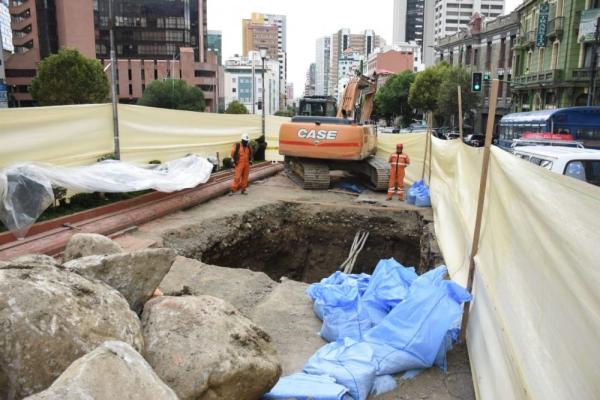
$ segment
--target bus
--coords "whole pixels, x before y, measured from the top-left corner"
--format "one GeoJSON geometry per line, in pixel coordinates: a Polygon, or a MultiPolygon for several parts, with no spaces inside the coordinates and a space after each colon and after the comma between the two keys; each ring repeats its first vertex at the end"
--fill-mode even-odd
{"type": "Polygon", "coordinates": [[[522,139],[524,134],[548,134],[550,138],[556,135],[570,135],[574,141],[582,143],[585,147],[600,148],[600,107],[574,107],[507,114],[500,121],[498,140],[498,145],[503,148],[508,149],[512,147],[515,139],[522,139]]]}

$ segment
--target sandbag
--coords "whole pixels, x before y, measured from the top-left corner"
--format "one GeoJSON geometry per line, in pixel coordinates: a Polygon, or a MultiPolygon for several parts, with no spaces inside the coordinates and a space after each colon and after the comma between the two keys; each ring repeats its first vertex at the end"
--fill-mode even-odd
{"type": "Polygon", "coordinates": [[[373,325],[378,324],[390,311],[394,307],[405,298],[413,281],[418,278],[414,268],[409,268],[405,267],[394,259],[391,258],[386,260],[380,260],[369,282],[368,286],[361,299],[373,325]]]}
{"type": "Polygon", "coordinates": [[[281,378],[268,394],[266,394],[261,398],[267,400],[276,399],[313,400],[342,400],[348,391],[346,387],[336,383],[335,379],[331,377],[323,375],[311,375],[304,373],[297,373],[292,375],[281,378]]]}
{"type": "Polygon", "coordinates": [[[363,342],[357,342],[349,338],[345,338],[324,346],[315,353],[308,361],[304,368],[304,372],[314,375],[327,375],[332,377],[340,384],[346,387],[349,391],[350,396],[355,400],[366,400],[371,391],[376,374],[376,369],[373,357],[373,353],[369,345],[363,342]]]}
{"type": "Polygon", "coordinates": [[[449,330],[455,326],[462,314],[462,304],[471,299],[471,295],[461,286],[451,281],[443,280],[432,281],[432,277],[437,279],[441,276],[440,271],[445,271],[445,267],[440,267],[440,270],[416,279],[413,283],[405,300],[399,303],[381,322],[364,335],[364,339],[372,349],[377,366],[377,375],[392,374],[413,369],[431,367],[438,356],[440,349],[449,330]]]}
{"type": "Polygon", "coordinates": [[[320,333],[321,337],[327,341],[332,342],[347,337],[359,341],[372,325],[368,313],[362,305],[357,286],[353,286],[346,284],[341,285],[328,285],[323,288],[321,295],[318,301],[322,304],[323,324],[320,333]]]}
{"type": "Polygon", "coordinates": [[[318,283],[311,284],[306,291],[307,295],[314,301],[313,308],[315,313],[319,319],[323,320],[323,301],[321,300],[323,289],[329,285],[348,285],[357,287],[359,295],[362,296],[365,291],[366,290],[370,280],[370,275],[364,273],[358,274],[346,274],[340,271],[337,271],[328,277],[324,278],[318,283]]]}

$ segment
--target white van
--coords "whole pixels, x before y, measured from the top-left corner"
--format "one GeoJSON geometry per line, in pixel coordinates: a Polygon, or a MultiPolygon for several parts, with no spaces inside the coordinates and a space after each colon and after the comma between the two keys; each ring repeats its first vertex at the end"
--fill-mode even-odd
{"type": "Polygon", "coordinates": [[[540,166],[554,172],[587,182],[600,187],[600,150],[571,147],[549,146],[521,146],[513,148],[513,154],[518,157],[540,166]]]}

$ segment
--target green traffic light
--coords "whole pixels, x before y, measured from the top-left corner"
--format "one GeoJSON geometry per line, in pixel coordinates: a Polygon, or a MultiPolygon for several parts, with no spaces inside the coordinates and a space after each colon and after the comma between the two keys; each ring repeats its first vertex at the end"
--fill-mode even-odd
{"type": "Polygon", "coordinates": [[[476,89],[474,90],[479,90],[480,89],[480,85],[478,85],[476,84],[474,88],[476,89]]]}

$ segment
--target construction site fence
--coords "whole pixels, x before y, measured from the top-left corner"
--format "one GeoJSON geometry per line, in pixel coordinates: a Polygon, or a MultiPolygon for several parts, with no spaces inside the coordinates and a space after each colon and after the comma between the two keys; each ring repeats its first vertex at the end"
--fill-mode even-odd
{"type": "MultiPolygon", "coordinates": [[[[547,170],[519,159],[493,146],[485,196],[480,243],[475,259],[476,270],[467,341],[475,389],[478,399],[600,399],[600,345],[600,192],[600,188],[547,170]]],[[[436,236],[452,279],[466,286],[475,221],[484,150],[467,146],[458,140],[444,141],[433,137],[431,163],[424,167],[426,134],[381,134],[379,138],[378,156],[387,157],[400,141],[411,160],[406,179],[411,182],[431,173],[430,189],[435,219],[436,236]]],[[[59,165],[79,165],[91,163],[103,155],[113,151],[112,116],[109,104],[36,108],[0,111],[0,167],[22,161],[41,161],[59,165]]],[[[166,161],[192,153],[207,156],[227,153],[243,132],[256,139],[260,134],[260,117],[252,115],[227,115],[196,113],[119,105],[119,121],[122,159],[129,161],[146,162],[156,159],[166,161]]],[[[277,138],[279,127],[287,118],[266,117],[267,158],[278,159],[277,138]]]]}

